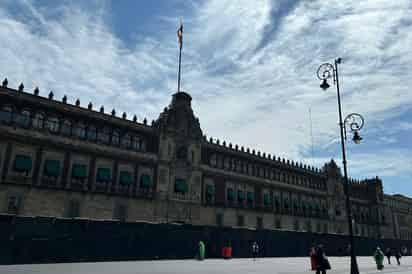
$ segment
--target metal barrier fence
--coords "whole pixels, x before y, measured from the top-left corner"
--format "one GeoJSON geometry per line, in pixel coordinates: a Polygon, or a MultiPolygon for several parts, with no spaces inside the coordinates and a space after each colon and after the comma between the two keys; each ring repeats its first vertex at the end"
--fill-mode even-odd
{"type": "MultiPolygon", "coordinates": [[[[250,248],[253,241],[258,241],[260,248],[260,256],[277,257],[308,256],[309,248],[314,244],[323,244],[328,256],[347,256],[348,237],[340,235],[276,230],[251,230],[247,229],[173,224],[156,224],[140,222],[128,223],[109,221],[39,217],[25,217],[6,215],[0,215],[0,264],[17,264],[98,261],[157,259],[172,259],[195,258],[198,243],[201,239],[206,245],[206,258],[221,257],[221,249],[225,246],[231,245],[233,252],[232,257],[251,257],[251,252],[250,248]]],[[[385,249],[389,247],[398,249],[405,247],[410,251],[412,247],[412,241],[381,239],[374,239],[362,237],[356,237],[356,255],[372,256],[374,248],[378,245],[385,249]]]]}

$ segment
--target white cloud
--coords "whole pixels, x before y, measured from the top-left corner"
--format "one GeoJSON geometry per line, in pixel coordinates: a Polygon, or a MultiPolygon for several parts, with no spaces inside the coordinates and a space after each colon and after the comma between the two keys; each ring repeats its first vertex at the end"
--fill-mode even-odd
{"type": "MultiPolygon", "coordinates": [[[[339,155],[339,150],[329,151],[331,147],[338,146],[339,134],[336,96],[334,86],[326,92],[321,92],[315,73],[319,64],[339,56],[345,60],[340,67],[340,75],[344,113],[361,112],[366,120],[365,131],[374,134],[389,121],[410,109],[412,94],[409,90],[412,81],[408,72],[412,62],[410,47],[412,43],[412,12],[409,1],[376,0],[372,1],[246,1],[211,0],[206,2],[190,4],[195,13],[184,15],[185,31],[184,37],[182,88],[192,94],[194,110],[199,117],[205,134],[259,150],[300,160],[310,148],[311,142],[308,109],[312,109],[313,132],[316,149],[339,155]]],[[[174,25],[170,26],[170,35],[136,38],[136,45],[127,45],[115,35],[105,20],[105,3],[96,14],[70,4],[60,7],[60,17],[48,17],[45,10],[37,8],[31,1],[24,1],[27,11],[38,24],[19,18],[0,5],[0,36],[0,49],[4,57],[0,61],[2,72],[15,87],[22,80],[29,90],[38,84],[44,96],[51,88],[59,98],[66,94],[73,101],[80,96],[83,106],[92,100],[96,107],[105,103],[107,112],[114,107],[120,112],[125,111],[154,119],[169,102],[171,93],[176,90],[177,45],[174,25]]],[[[396,152],[376,153],[376,161],[365,156],[361,171],[369,174],[368,168],[375,169],[388,154],[395,159],[396,152]]],[[[178,15],[165,12],[156,16],[163,24],[177,21],[178,15]]],[[[390,170],[404,174],[407,168],[382,169],[383,174],[390,174],[390,170]]],[[[394,143],[393,136],[388,139],[376,138],[381,144],[394,143]]],[[[361,149],[365,154],[376,148],[366,144],[361,149]]],[[[405,156],[404,144],[398,144],[398,150],[405,156]]],[[[399,128],[410,129],[409,120],[399,128]]]]}

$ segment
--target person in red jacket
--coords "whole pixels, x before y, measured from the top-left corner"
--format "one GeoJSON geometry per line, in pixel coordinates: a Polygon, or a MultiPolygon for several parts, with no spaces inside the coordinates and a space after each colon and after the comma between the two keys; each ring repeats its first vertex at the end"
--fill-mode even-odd
{"type": "Polygon", "coordinates": [[[315,247],[312,246],[310,249],[309,253],[311,264],[311,270],[314,270],[312,271],[316,270],[316,259],[315,254],[316,256],[315,247]]]}

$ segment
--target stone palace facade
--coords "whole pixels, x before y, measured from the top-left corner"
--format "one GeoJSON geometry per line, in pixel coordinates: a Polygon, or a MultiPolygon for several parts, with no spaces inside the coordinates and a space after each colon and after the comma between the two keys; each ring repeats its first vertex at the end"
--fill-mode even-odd
{"type": "MultiPolygon", "coordinates": [[[[65,96],[61,101],[55,100],[52,91],[47,98],[40,96],[37,88],[31,93],[25,92],[23,85],[16,89],[8,88],[6,79],[0,88],[0,213],[28,216],[44,216],[97,219],[117,219],[121,221],[176,222],[204,225],[279,230],[308,231],[319,233],[346,234],[348,230],[346,221],[342,173],[336,163],[332,160],[319,169],[236,145],[207,138],[202,132],[199,122],[191,107],[191,96],[184,92],[175,93],[170,104],[153,123],[127,119],[126,114],[105,113],[104,108],[94,110],[91,102],[86,109],[80,106],[80,101],[70,104],[65,96]]],[[[377,177],[362,181],[350,180],[350,188],[355,235],[378,238],[412,239],[412,199],[399,195],[384,195],[381,180],[377,177]]]]}

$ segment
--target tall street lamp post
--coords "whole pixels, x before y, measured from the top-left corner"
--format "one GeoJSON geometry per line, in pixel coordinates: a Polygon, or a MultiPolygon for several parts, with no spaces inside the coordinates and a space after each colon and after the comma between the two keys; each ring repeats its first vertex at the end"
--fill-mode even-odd
{"type": "Polygon", "coordinates": [[[359,271],[356,258],[353,234],[352,218],[350,202],[349,185],[347,171],[345,147],[346,133],[346,126],[349,126],[350,130],[354,133],[353,140],[358,145],[362,139],[359,134],[359,131],[363,126],[364,119],[360,114],[354,113],[348,115],[343,122],[339,85],[338,70],[338,65],[341,64],[342,58],[338,58],[334,60],[334,64],[325,63],[318,67],[317,74],[318,77],[322,82],[320,86],[324,91],[330,87],[327,81],[328,79],[333,78],[333,83],[337,89],[337,94],[339,117],[340,135],[341,139],[342,157],[344,172],[344,187],[346,199],[346,211],[349,233],[351,264],[351,274],[359,274],[359,271]]]}

